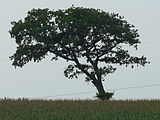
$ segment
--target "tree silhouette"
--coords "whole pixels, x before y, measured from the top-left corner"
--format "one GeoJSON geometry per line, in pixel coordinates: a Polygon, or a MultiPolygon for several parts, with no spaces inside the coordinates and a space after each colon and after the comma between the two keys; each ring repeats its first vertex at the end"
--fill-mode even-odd
{"type": "Polygon", "coordinates": [[[128,50],[124,49],[123,45],[125,44],[134,47],[137,51],[137,46],[140,42],[138,38],[139,35],[133,25],[129,24],[124,18],[118,14],[105,12],[101,10],[97,9],[78,7],[73,7],[63,10],[57,10],[57,11],[46,9],[34,9],[28,12],[28,16],[23,19],[16,22],[12,22],[12,29],[9,31],[12,38],[15,38],[16,42],[18,45],[16,52],[9,58],[12,60],[15,67],[22,67],[30,61],[38,62],[45,58],[49,53],[53,55],[52,60],[57,60],[60,58],[66,59],[65,60],[70,63],[64,71],[64,75],[70,79],[74,78],[78,78],[79,74],[85,74],[87,83],[91,81],[98,91],[97,96],[101,99],[109,99],[114,94],[105,92],[102,82],[108,74],[115,72],[117,65],[123,65],[127,66],[131,65],[132,69],[136,65],[140,65],[144,66],[147,62],[144,56],[140,57],[132,56],[130,55],[128,50]]]}

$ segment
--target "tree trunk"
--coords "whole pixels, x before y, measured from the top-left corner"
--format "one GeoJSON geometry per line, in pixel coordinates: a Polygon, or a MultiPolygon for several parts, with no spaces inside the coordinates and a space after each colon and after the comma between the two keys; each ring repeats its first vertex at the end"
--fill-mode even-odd
{"type": "Polygon", "coordinates": [[[96,97],[97,97],[102,100],[109,100],[111,97],[112,99],[112,97],[114,94],[115,93],[105,92],[102,82],[103,81],[93,80],[92,83],[94,84],[98,91],[98,93],[96,97]]]}
{"type": "Polygon", "coordinates": [[[97,89],[99,94],[105,94],[105,91],[103,86],[102,81],[94,80],[92,82],[95,86],[97,89]]]}

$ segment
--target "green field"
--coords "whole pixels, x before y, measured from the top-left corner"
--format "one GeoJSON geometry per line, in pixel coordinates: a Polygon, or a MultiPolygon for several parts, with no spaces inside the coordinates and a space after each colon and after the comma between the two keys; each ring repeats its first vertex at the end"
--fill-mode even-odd
{"type": "Polygon", "coordinates": [[[104,101],[92,100],[94,101],[88,100],[72,100],[74,101],[64,100],[49,101],[39,100],[19,100],[10,100],[5,99],[1,100],[0,101],[0,120],[160,120],[160,100],[147,100],[129,101],[131,100],[125,101],[104,101]]]}

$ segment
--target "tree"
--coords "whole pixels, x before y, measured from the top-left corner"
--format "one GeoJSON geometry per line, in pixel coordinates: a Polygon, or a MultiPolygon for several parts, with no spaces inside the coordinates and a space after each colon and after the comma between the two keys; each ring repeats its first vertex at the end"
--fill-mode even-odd
{"type": "Polygon", "coordinates": [[[67,77],[71,79],[76,78],[81,74],[85,74],[87,82],[92,82],[95,87],[97,88],[98,92],[97,96],[101,99],[108,99],[114,94],[105,92],[102,82],[105,80],[105,76],[111,73],[114,73],[117,65],[122,65],[134,67],[134,65],[140,65],[144,66],[147,62],[146,57],[142,56],[142,57],[131,56],[128,51],[122,46],[125,44],[134,47],[137,51],[137,45],[140,43],[139,38],[138,30],[132,25],[127,22],[123,17],[118,14],[105,12],[101,10],[97,9],[78,7],[73,7],[63,10],[57,10],[57,11],[46,9],[34,9],[28,12],[28,15],[22,20],[12,22],[12,29],[9,31],[12,38],[15,38],[16,42],[18,46],[15,53],[9,58],[13,61],[13,65],[16,67],[22,67],[30,61],[39,62],[46,57],[49,53],[53,55],[52,60],[57,60],[61,57],[71,64],[65,69],[64,74],[67,77]]]}

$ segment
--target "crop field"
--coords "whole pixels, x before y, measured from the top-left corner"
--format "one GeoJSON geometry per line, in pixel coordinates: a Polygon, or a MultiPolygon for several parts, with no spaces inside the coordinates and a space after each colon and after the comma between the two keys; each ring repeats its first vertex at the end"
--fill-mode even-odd
{"type": "Polygon", "coordinates": [[[0,120],[160,120],[160,100],[142,100],[132,101],[128,100],[124,101],[117,101],[113,100],[113,101],[83,100],[54,100],[56,101],[50,100],[29,100],[25,99],[13,100],[3,99],[1,100],[0,101],[0,120]]]}

